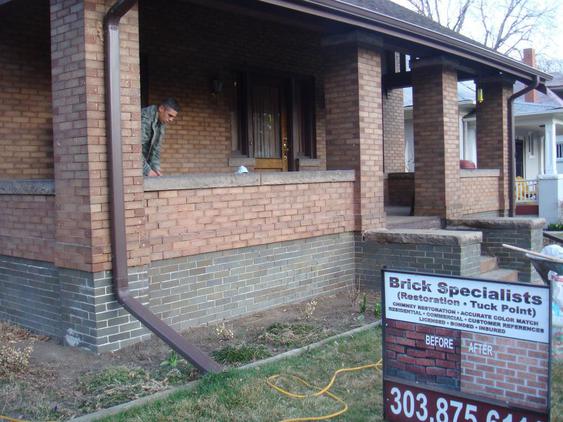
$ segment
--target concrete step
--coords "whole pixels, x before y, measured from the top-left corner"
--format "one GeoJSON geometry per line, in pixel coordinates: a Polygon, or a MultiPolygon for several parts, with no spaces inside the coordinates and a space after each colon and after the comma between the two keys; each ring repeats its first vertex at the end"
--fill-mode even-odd
{"type": "Polygon", "coordinates": [[[516,270],[504,269],[496,269],[491,271],[485,272],[480,274],[480,278],[495,280],[506,281],[518,281],[518,273],[516,270]]]}
{"type": "Polygon", "coordinates": [[[492,271],[498,268],[497,260],[496,257],[485,256],[481,256],[480,263],[480,273],[485,273],[491,271],[492,271]]]}
{"type": "Polygon", "coordinates": [[[386,219],[386,229],[440,229],[442,228],[442,220],[438,217],[429,217],[407,216],[390,216],[388,215],[386,219]]]}

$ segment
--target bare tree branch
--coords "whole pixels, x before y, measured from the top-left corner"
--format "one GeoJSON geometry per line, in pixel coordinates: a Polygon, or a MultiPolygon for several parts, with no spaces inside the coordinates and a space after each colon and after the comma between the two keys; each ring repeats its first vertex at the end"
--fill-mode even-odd
{"type": "Polygon", "coordinates": [[[452,26],[449,26],[451,29],[457,32],[460,32],[463,26],[468,11],[470,7],[474,2],[474,0],[466,0],[460,7],[459,12],[457,18],[455,22],[452,26]]]}
{"type": "Polygon", "coordinates": [[[508,54],[513,53],[522,47],[523,43],[530,40],[538,30],[545,30],[553,26],[559,0],[548,0],[544,3],[536,0],[406,0],[417,13],[424,15],[457,32],[463,32],[465,23],[470,16],[478,20],[482,28],[481,33],[477,40],[495,50],[508,54]]]}

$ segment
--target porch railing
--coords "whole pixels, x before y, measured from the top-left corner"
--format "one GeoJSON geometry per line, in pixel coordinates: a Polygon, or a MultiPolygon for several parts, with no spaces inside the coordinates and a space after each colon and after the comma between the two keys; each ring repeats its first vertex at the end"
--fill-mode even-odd
{"type": "Polygon", "coordinates": [[[516,202],[537,202],[537,179],[525,179],[518,177],[516,179],[515,187],[516,193],[515,191],[516,202]]]}

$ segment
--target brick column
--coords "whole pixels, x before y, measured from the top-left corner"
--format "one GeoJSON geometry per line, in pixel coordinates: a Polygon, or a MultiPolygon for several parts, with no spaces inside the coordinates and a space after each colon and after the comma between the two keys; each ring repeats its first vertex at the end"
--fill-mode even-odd
{"type": "Polygon", "coordinates": [[[476,112],[476,123],[477,131],[476,138],[478,167],[486,169],[500,169],[499,186],[499,210],[504,211],[508,210],[509,204],[508,196],[509,192],[509,142],[507,104],[508,99],[512,93],[512,85],[511,81],[495,79],[478,81],[477,88],[483,90],[483,102],[477,103],[476,112]]]}
{"type": "Polygon", "coordinates": [[[89,150],[88,138],[86,69],[85,52],[85,28],[83,2],[79,0],[70,1],[51,0],[52,93],[53,107],[54,166],[56,198],[56,242],[55,265],[89,271],[92,265],[92,231],[90,185],[88,154],[89,150]]]}
{"type": "Polygon", "coordinates": [[[325,52],[325,69],[324,80],[325,86],[326,120],[327,169],[356,169],[355,197],[356,201],[355,214],[355,225],[357,230],[365,230],[385,226],[383,168],[383,145],[381,83],[381,58],[378,46],[380,41],[356,32],[348,35],[328,38],[324,40],[325,52]]]}
{"type": "Polygon", "coordinates": [[[437,216],[450,218],[457,215],[461,206],[459,198],[460,182],[459,159],[459,138],[457,92],[457,75],[455,70],[449,66],[431,61],[421,60],[413,65],[413,122],[415,157],[415,215],[437,216]]]}
{"type": "MultiPolygon", "coordinates": [[[[105,130],[103,38],[102,21],[107,9],[103,0],[51,0],[53,116],[57,223],[55,264],[60,267],[96,272],[111,269],[107,152],[105,130]]],[[[148,254],[143,245],[144,231],[143,182],[140,166],[140,113],[138,33],[138,16],[136,10],[128,13],[121,26],[122,76],[122,141],[124,153],[126,205],[129,242],[130,266],[148,263],[148,254]]]]}
{"type": "Polygon", "coordinates": [[[405,172],[405,141],[404,118],[403,93],[402,89],[395,89],[383,94],[384,150],[384,172],[391,173],[405,172]]]}
{"type": "MultiPolygon", "coordinates": [[[[117,305],[111,293],[111,259],[108,164],[105,116],[103,18],[108,9],[104,0],[51,0],[51,37],[53,117],[56,206],[55,264],[58,268],[61,289],[62,329],[69,344],[88,347],[98,351],[111,350],[145,335],[145,330],[123,309],[117,305]]],[[[121,28],[121,67],[122,143],[124,155],[124,177],[126,218],[130,267],[148,264],[150,256],[145,240],[144,190],[140,156],[140,96],[138,15],[135,8],[123,18],[121,28]]],[[[148,277],[146,271],[138,268],[129,270],[134,283],[131,287],[144,302],[148,302],[148,277]]]]}

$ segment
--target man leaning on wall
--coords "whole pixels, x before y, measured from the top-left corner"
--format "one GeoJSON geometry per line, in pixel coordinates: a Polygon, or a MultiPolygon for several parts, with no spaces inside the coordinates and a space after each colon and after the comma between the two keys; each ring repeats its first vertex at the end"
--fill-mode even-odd
{"type": "Polygon", "coordinates": [[[142,108],[141,119],[142,153],[143,157],[143,174],[146,176],[162,176],[160,164],[160,151],[164,138],[166,125],[174,121],[181,109],[177,101],[173,98],[167,98],[158,105],[153,105],[142,108]]]}

